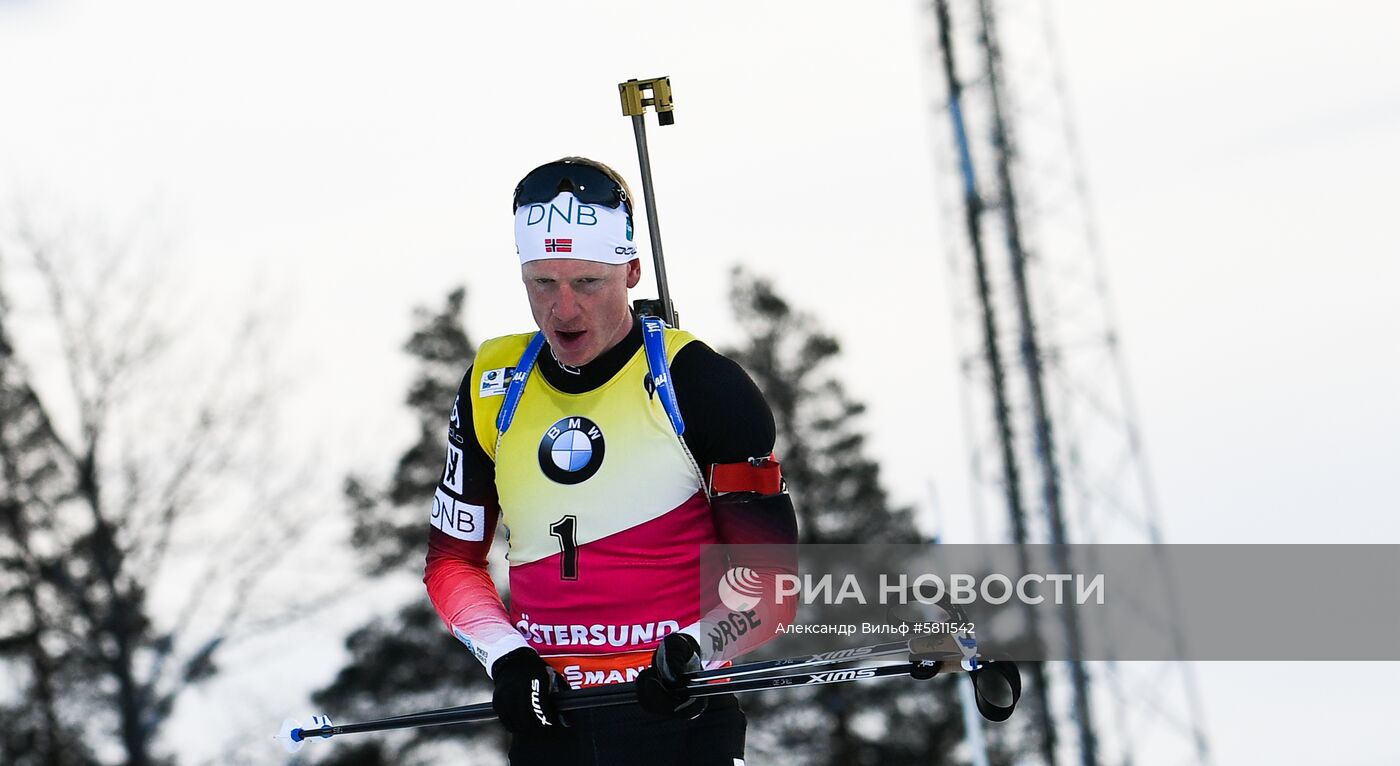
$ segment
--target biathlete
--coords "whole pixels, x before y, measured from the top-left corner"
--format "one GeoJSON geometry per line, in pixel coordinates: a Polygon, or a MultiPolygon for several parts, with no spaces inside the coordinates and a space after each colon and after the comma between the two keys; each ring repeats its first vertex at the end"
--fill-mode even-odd
{"type": "MultiPolygon", "coordinates": [[[[641,266],[633,236],[632,198],[624,180],[607,166],[584,158],[568,158],[533,169],[514,190],[515,237],[527,297],[538,331],[501,337],[483,343],[460,385],[450,419],[445,467],[433,502],[425,578],[428,593],[449,630],[481,661],[494,681],[493,707],[512,735],[511,764],[742,764],[746,718],[733,696],[692,698],[682,689],[681,674],[721,665],[769,639],[794,610],[769,600],[737,610],[706,594],[725,572],[703,571],[706,546],[720,543],[773,544],[762,551],[790,551],[798,538],[794,510],[773,452],[775,428],[771,409],[742,368],[689,334],[630,311],[627,291],[640,282],[641,266]],[[558,690],[637,681],[637,702],[560,715],[552,698],[558,690]],[[507,529],[510,597],[507,609],[487,568],[487,556],[499,522],[507,529]]],[[[780,553],[725,563],[765,579],[795,568],[794,559],[780,553]]]]}

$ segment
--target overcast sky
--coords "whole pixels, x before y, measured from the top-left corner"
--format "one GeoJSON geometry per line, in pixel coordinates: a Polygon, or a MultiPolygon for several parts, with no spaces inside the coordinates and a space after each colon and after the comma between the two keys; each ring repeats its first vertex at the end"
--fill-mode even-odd
{"type": "MultiPolygon", "coordinates": [[[[914,0],[855,2],[370,3],[0,0],[0,196],[160,231],[210,313],[269,304],[284,316],[277,357],[291,361],[289,440],[336,466],[384,469],[413,435],[399,405],[411,369],[400,351],[413,304],[438,303],[452,286],[469,286],[468,325],[475,340],[531,327],[514,256],[506,197],[525,170],[566,153],[596,156],[635,178],[635,148],[614,87],[625,78],[670,75],[676,92],[677,124],[650,133],[671,288],[685,327],[720,346],[736,337],[724,300],[728,268],[738,262],[767,277],[844,341],[843,377],[869,408],[874,448],[897,500],[926,507],[932,481],[950,518],[965,504],[967,478],[943,243],[951,236],[936,213],[933,139],[927,56],[933,21],[914,0]]],[[[1378,2],[1092,3],[1052,3],[1112,287],[1171,540],[1181,542],[1400,542],[1395,481],[1400,384],[1394,182],[1400,175],[1400,9],[1378,2]]],[[[1199,666],[1218,763],[1384,762],[1381,726],[1400,710],[1389,691],[1400,675],[1393,664],[1377,668],[1374,689],[1327,671],[1213,663],[1199,666]]],[[[260,701],[298,710],[309,679],[285,690],[257,688],[260,701]]]]}

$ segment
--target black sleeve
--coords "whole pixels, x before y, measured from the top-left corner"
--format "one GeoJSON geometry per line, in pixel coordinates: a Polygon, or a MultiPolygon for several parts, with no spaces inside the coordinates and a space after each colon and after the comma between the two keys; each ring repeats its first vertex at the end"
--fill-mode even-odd
{"type": "MultiPolygon", "coordinates": [[[[678,402],[685,425],[684,440],[702,470],[713,464],[734,463],[753,457],[767,457],[774,449],[776,427],[771,410],[757,386],[738,364],[696,340],[677,352],[671,367],[678,402]]],[[[787,547],[797,543],[798,531],[795,510],[786,490],[773,495],[761,496],[751,492],[734,492],[713,497],[711,502],[718,539],[726,543],[770,546],[749,554],[761,557],[745,564],[760,571],[796,572],[795,553],[787,547]],[[760,558],[773,553],[777,558],[760,558]]]]}
{"type": "Polygon", "coordinates": [[[472,409],[473,394],[471,390],[472,370],[470,366],[459,385],[448,428],[448,451],[439,487],[457,499],[476,505],[493,507],[498,503],[494,477],[494,464],[481,447],[475,436],[472,409]]]}
{"type": "Polygon", "coordinates": [[[711,464],[740,462],[751,457],[767,456],[773,450],[775,439],[775,424],[772,412],[762,394],[749,376],[737,363],[698,341],[693,341],[677,352],[670,366],[678,403],[685,426],[683,439],[702,469],[711,464]]]}

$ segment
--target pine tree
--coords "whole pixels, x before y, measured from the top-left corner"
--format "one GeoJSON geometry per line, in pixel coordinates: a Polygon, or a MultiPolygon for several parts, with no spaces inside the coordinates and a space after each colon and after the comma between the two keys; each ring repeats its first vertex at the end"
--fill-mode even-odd
{"type": "MultiPolygon", "coordinates": [[[[451,291],[441,311],[416,310],[416,327],[403,349],[418,363],[418,373],[404,401],[418,423],[418,438],[399,458],[393,472],[381,488],[364,476],[347,477],[344,494],[353,518],[352,539],[367,576],[378,577],[397,572],[421,576],[431,499],[439,480],[446,441],[447,419],[462,375],[474,358],[475,348],[463,326],[464,289],[451,291]]],[[[346,643],[352,657],[331,684],[312,695],[315,702],[351,721],[453,705],[490,697],[490,683],[477,661],[446,630],[425,594],[419,593],[390,618],[377,619],[351,633],[346,643]]],[[[483,762],[486,753],[504,753],[504,737],[498,725],[430,727],[339,742],[317,762],[342,766],[370,766],[435,760],[439,750],[466,746],[477,751],[472,762],[483,762]]]]}
{"type": "MultiPolygon", "coordinates": [[[[880,482],[878,463],[866,454],[866,437],[858,428],[864,405],[852,399],[830,368],[841,351],[838,341],[819,327],[813,317],[793,309],[766,280],[735,269],[730,300],[745,337],[742,346],[724,352],[740,363],[763,391],[777,420],[777,453],[798,513],[800,541],[805,544],[892,544],[921,542],[910,508],[893,506],[880,482]]],[[[952,680],[941,678],[928,682],[895,680],[746,695],[742,700],[750,719],[750,749],[756,762],[856,765],[922,764],[952,762],[952,751],[964,734],[952,680]]]]}
{"type": "Polygon", "coordinates": [[[866,406],[852,399],[828,367],[840,353],[839,341],[819,328],[813,318],[790,307],[769,282],[735,270],[730,301],[746,338],[745,345],[725,352],[742,365],[764,393],[777,422],[779,455],[798,514],[803,543],[919,543],[910,508],[892,507],[879,479],[879,464],[865,454],[865,436],[856,426],[866,406]]]}

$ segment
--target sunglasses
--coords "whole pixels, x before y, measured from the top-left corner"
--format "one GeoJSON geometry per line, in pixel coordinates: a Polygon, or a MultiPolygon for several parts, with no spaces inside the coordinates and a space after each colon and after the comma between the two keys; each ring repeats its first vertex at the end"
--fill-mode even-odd
{"type": "Polygon", "coordinates": [[[561,193],[567,191],[571,193],[582,203],[613,208],[623,205],[630,216],[630,201],[621,185],[597,168],[587,165],[558,161],[541,166],[531,171],[516,187],[513,198],[513,212],[523,205],[548,203],[561,193]]]}

